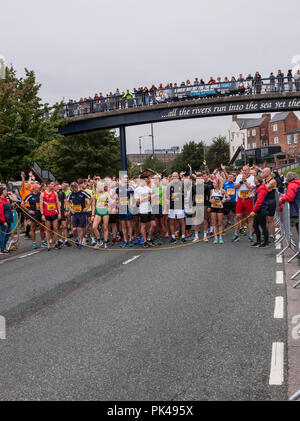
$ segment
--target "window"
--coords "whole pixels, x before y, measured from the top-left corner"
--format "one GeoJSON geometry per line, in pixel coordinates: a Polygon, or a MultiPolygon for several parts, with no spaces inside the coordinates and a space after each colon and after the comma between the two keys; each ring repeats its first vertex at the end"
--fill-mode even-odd
{"type": "Polygon", "coordinates": [[[235,146],[232,147],[232,151],[234,154],[235,150],[235,146]]]}
{"type": "Polygon", "coordinates": [[[278,126],[279,125],[275,124],[273,126],[273,132],[277,132],[278,130],[278,126]]]}
{"type": "Polygon", "coordinates": [[[294,137],[294,144],[298,144],[298,134],[295,134],[294,137]]]}
{"type": "Polygon", "coordinates": [[[249,129],[247,132],[248,137],[252,136],[251,135],[251,133],[249,129]]]}
{"type": "Polygon", "coordinates": [[[255,142],[252,144],[252,148],[255,149],[256,147],[256,143],[255,142]]]}
{"type": "Polygon", "coordinates": [[[280,138],[276,137],[274,139],[274,144],[279,144],[279,139],[280,138]]]}
{"type": "Polygon", "coordinates": [[[290,135],[288,135],[288,144],[291,145],[292,143],[292,136],[290,135]]]}
{"type": "Polygon", "coordinates": [[[252,136],[256,136],[256,129],[253,129],[252,132],[252,136]]]}

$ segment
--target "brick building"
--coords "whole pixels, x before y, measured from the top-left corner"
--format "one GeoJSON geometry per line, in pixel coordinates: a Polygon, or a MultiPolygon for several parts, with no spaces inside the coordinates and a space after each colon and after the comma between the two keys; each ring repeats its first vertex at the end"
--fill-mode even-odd
{"type": "Polygon", "coordinates": [[[254,149],[260,147],[271,145],[276,145],[281,147],[282,152],[286,153],[291,158],[298,158],[300,151],[300,141],[298,144],[298,138],[300,134],[300,121],[294,112],[284,112],[275,114],[272,119],[270,114],[263,114],[261,118],[250,119],[240,118],[236,116],[232,117],[232,124],[229,131],[230,155],[231,159],[238,147],[243,145],[247,149],[254,149]]]}

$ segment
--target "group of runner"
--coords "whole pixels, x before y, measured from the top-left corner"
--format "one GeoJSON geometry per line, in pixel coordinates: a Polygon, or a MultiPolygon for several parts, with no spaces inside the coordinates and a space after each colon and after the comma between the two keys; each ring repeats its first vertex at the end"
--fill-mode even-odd
{"type": "MultiPolygon", "coordinates": [[[[174,172],[171,176],[156,174],[151,176],[143,175],[130,180],[125,172],[119,179],[107,177],[103,179],[99,177],[80,179],[70,184],[66,182],[60,184],[56,182],[37,183],[32,176],[30,182],[26,183],[22,172],[22,199],[21,203],[25,216],[26,224],[30,226],[33,249],[37,249],[36,232],[39,228],[41,242],[40,245],[50,250],[53,243],[55,249],[75,244],[79,249],[86,245],[105,249],[118,243],[121,248],[140,246],[147,248],[162,244],[163,239],[170,239],[170,243],[191,241],[195,242],[199,241],[199,226],[203,224],[203,241],[207,243],[211,237],[214,244],[224,244],[223,236],[225,228],[235,227],[232,242],[236,242],[248,231],[248,238],[253,247],[267,247],[274,238],[275,229],[274,216],[276,207],[275,192],[282,182],[282,178],[277,174],[273,174],[270,168],[262,168],[245,166],[241,171],[227,172],[226,167],[222,166],[212,174],[207,170],[193,173],[190,167],[190,174],[174,172]],[[262,230],[264,241],[260,241],[262,230]]],[[[0,199],[0,224],[1,222],[1,197],[0,199]]]]}

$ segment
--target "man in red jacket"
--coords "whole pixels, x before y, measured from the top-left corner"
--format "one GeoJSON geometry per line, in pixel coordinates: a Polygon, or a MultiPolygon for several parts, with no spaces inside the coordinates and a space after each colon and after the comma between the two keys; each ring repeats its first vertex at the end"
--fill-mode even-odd
{"type": "Polygon", "coordinates": [[[287,190],[286,195],[281,195],[279,201],[280,205],[287,202],[290,203],[290,209],[291,225],[296,227],[296,228],[299,233],[299,222],[298,224],[299,216],[300,191],[300,180],[297,175],[297,174],[293,172],[289,172],[287,175],[287,190]]]}
{"type": "Polygon", "coordinates": [[[269,191],[268,187],[264,184],[263,185],[264,179],[260,174],[255,177],[255,183],[257,187],[256,193],[255,204],[251,215],[254,215],[254,221],[253,225],[257,240],[251,247],[265,248],[269,246],[269,235],[267,227],[267,221],[268,207],[266,199],[267,195],[269,191]],[[261,233],[260,229],[261,227],[264,237],[264,241],[265,242],[261,243],[261,233]]]}

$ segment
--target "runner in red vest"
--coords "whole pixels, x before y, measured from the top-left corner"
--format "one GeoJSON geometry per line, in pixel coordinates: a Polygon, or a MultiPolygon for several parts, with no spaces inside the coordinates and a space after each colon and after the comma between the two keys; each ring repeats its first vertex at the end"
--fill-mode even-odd
{"type": "MultiPolygon", "coordinates": [[[[51,181],[46,182],[46,187],[45,191],[41,193],[40,198],[40,207],[42,218],[47,228],[46,235],[48,247],[49,252],[51,248],[50,242],[51,238],[51,234],[49,230],[53,229],[53,231],[58,232],[58,222],[61,218],[60,202],[57,194],[54,190],[55,186],[51,181]]],[[[55,243],[55,249],[60,249],[59,240],[58,236],[54,233],[55,243]]]]}

